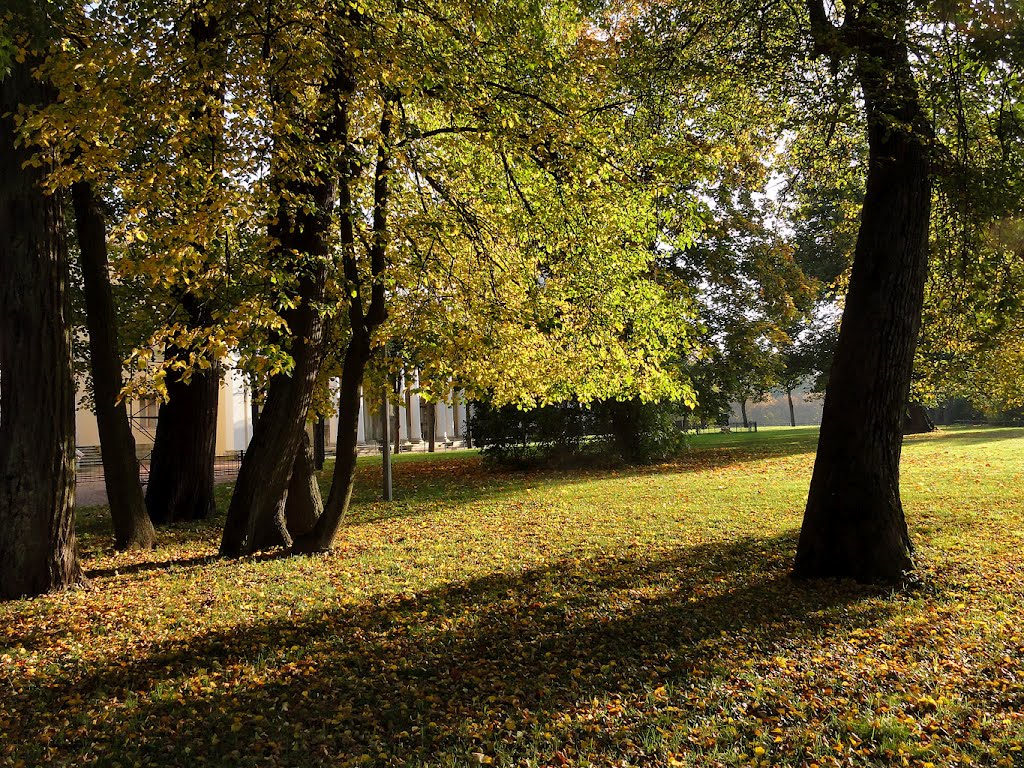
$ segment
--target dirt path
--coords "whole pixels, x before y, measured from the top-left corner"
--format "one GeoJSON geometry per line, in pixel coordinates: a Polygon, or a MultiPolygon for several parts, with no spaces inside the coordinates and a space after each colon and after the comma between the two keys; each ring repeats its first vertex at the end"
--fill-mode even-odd
{"type": "MultiPolygon", "coordinates": [[[[78,478],[76,490],[76,507],[107,505],[107,498],[102,469],[91,468],[88,472],[78,478]]],[[[226,461],[215,464],[215,483],[219,485],[226,482],[233,482],[237,477],[239,466],[238,461],[226,461]]],[[[143,485],[145,489],[145,480],[143,485]]]]}

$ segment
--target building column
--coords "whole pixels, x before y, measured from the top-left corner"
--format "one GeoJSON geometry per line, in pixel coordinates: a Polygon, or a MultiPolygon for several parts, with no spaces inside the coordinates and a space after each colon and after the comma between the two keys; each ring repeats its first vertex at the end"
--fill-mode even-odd
{"type": "Polygon", "coordinates": [[[437,401],[435,410],[436,414],[435,423],[435,443],[447,443],[449,440],[449,413],[447,404],[443,401],[437,401]]]}
{"type": "Polygon", "coordinates": [[[362,390],[360,387],[359,404],[359,412],[357,418],[357,441],[360,445],[366,442],[366,437],[364,423],[366,412],[362,390]]]}
{"type": "Polygon", "coordinates": [[[464,390],[462,390],[456,407],[456,411],[459,427],[459,436],[463,439],[467,438],[468,431],[467,427],[468,417],[468,412],[464,390]]]}
{"type": "Polygon", "coordinates": [[[409,438],[412,443],[417,444],[422,442],[421,413],[420,398],[419,394],[411,390],[418,388],[419,384],[418,375],[418,371],[414,375],[414,386],[409,388],[406,394],[407,416],[409,424],[409,438]]]}
{"type": "Polygon", "coordinates": [[[393,406],[397,404],[399,416],[399,427],[398,444],[401,446],[410,446],[409,431],[409,417],[407,405],[408,401],[405,376],[399,373],[399,393],[395,395],[395,400],[393,406]]]}
{"type": "Polygon", "coordinates": [[[451,436],[453,440],[457,439],[462,436],[464,431],[462,422],[459,417],[458,392],[453,389],[451,399],[451,416],[452,422],[451,436]]]}

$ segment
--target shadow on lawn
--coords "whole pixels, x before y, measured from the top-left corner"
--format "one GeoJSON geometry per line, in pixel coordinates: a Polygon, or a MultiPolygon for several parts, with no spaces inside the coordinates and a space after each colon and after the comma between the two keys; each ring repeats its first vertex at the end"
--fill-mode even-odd
{"type": "MultiPolygon", "coordinates": [[[[801,586],[786,578],[786,554],[792,550],[795,533],[779,537],[691,547],[655,559],[644,555],[561,562],[515,575],[499,574],[405,598],[396,597],[271,621],[140,647],[137,659],[44,680],[6,703],[13,719],[4,727],[15,746],[11,758],[32,764],[45,755],[54,764],[78,764],[91,757],[101,764],[218,765],[336,765],[350,760],[373,764],[436,764],[448,756],[463,765],[470,751],[554,761],[556,749],[588,749],[611,759],[626,737],[638,749],[650,713],[617,718],[615,727],[588,728],[588,713],[607,714],[615,700],[656,689],[705,693],[675,700],[674,721],[695,721],[723,703],[711,695],[713,679],[746,674],[742,652],[770,660],[774,646],[831,633],[856,609],[858,627],[877,621],[890,611],[883,601],[856,602],[875,592],[847,585],[801,586]]],[[[724,706],[733,706],[741,693],[733,687],[724,706]]]]}
{"type": "Polygon", "coordinates": [[[966,446],[999,442],[1010,440],[1019,440],[1024,438],[1024,428],[989,427],[970,429],[949,429],[940,427],[937,432],[911,436],[911,439],[923,442],[930,440],[937,440],[946,446],[966,446]]]}

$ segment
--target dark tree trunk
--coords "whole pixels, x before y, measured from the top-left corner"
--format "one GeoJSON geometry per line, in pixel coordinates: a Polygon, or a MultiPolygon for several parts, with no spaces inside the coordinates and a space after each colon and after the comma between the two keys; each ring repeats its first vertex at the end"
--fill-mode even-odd
{"type": "Polygon", "coordinates": [[[621,460],[628,463],[633,462],[638,458],[639,451],[637,427],[639,418],[640,404],[639,400],[614,401],[609,404],[613,434],[616,450],[621,460]]]}
{"type": "MultiPolygon", "coordinates": [[[[166,380],[168,400],[160,405],[145,499],[153,523],[162,524],[207,519],[215,513],[214,480],[220,370],[218,363],[212,363],[210,368],[195,371],[188,382],[183,381],[179,372],[172,370],[168,372],[166,380]]],[[[171,347],[167,356],[175,357],[183,353],[171,347]]]]}
{"type": "Polygon", "coordinates": [[[917,434],[935,431],[936,428],[934,423],[924,406],[918,403],[910,403],[906,408],[903,419],[903,434],[917,434]]]}
{"type": "Polygon", "coordinates": [[[742,424],[744,428],[748,428],[749,426],[746,408],[746,400],[744,397],[740,402],[741,410],[742,424]]]}
{"type": "MultiPolygon", "coordinates": [[[[380,135],[374,179],[373,234],[370,250],[371,279],[369,304],[364,306],[362,281],[354,254],[355,237],[352,225],[355,210],[348,177],[343,175],[339,184],[340,229],[346,293],[350,296],[348,311],[351,331],[350,339],[344,355],[339,395],[339,422],[336,457],[331,489],[323,512],[311,532],[294,540],[293,550],[297,552],[325,551],[330,549],[341,522],[349,507],[353,490],[357,455],[360,393],[366,367],[371,355],[371,341],[373,333],[387,318],[383,277],[387,263],[390,160],[391,102],[385,101],[380,123],[380,135]]],[[[386,431],[390,429],[385,407],[382,428],[386,431]]],[[[347,124],[342,134],[347,137],[347,124]]]]}
{"type": "Polygon", "coordinates": [[[108,271],[105,222],[90,182],[74,183],[71,190],[83,278],[96,415],[101,447],[105,486],[113,524],[116,549],[149,549],[155,545],[155,531],[147,512],[141,483],[135,442],[124,402],[117,401],[123,384],[121,359],[118,346],[117,316],[108,271]]]}
{"type": "Polygon", "coordinates": [[[64,588],[82,581],[74,527],[75,461],[74,385],[72,372],[66,247],[60,198],[43,193],[41,182],[51,168],[26,166],[32,152],[15,144],[13,115],[21,104],[45,104],[51,97],[48,88],[31,74],[39,62],[30,58],[22,63],[12,62],[9,74],[0,78],[0,599],[12,599],[64,588]]]}
{"type": "MultiPolygon", "coordinates": [[[[370,358],[370,341],[368,335],[355,333],[349,343],[344,359],[339,394],[339,421],[335,464],[331,488],[326,505],[315,526],[305,535],[294,537],[293,549],[298,552],[324,551],[331,547],[339,526],[349,506],[353,489],[358,449],[358,424],[360,393],[366,366],[370,358]]],[[[390,429],[386,418],[382,428],[390,429]]]]}
{"type": "MultiPolygon", "coordinates": [[[[244,456],[229,509],[221,545],[221,553],[228,556],[238,556],[271,547],[292,544],[285,518],[286,498],[297,451],[305,433],[305,423],[311,407],[322,356],[324,337],[324,320],[317,305],[322,298],[325,286],[322,262],[312,259],[318,265],[300,281],[301,305],[288,313],[288,325],[293,335],[292,351],[294,366],[290,374],[277,374],[271,381],[263,408],[244,456]]],[[[319,226],[306,226],[302,236],[316,237],[321,244],[304,243],[297,252],[321,255],[327,249],[326,229],[333,192],[330,185],[324,185],[317,202],[324,219],[319,226]]]]}
{"type": "Polygon", "coordinates": [[[791,423],[791,427],[796,427],[796,423],[795,414],[794,404],[792,394],[792,390],[787,389],[787,395],[789,411],[791,423]]]}
{"type": "Polygon", "coordinates": [[[794,567],[796,577],[837,577],[877,583],[901,583],[913,568],[912,547],[899,494],[899,468],[902,439],[902,417],[908,395],[915,346],[919,329],[927,264],[927,241],[930,211],[929,127],[920,107],[904,41],[906,0],[888,0],[874,5],[851,25],[856,57],[856,71],[864,93],[868,127],[869,160],[867,182],[848,295],[824,405],[818,450],[794,567]]]}
{"type": "Polygon", "coordinates": [[[285,514],[287,531],[293,539],[305,534],[312,530],[324,507],[314,466],[314,452],[308,436],[304,431],[300,445],[297,451],[288,490],[285,514]]]}
{"type": "Polygon", "coordinates": [[[228,556],[250,554],[261,549],[291,544],[285,513],[288,490],[296,455],[303,438],[324,350],[325,322],[320,309],[326,285],[324,260],[329,252],[329,230],[336,194],[336,183],[323,175],[316,183],[286,182],[291,191],[308,199],[313,205],[298,209],[283,197],[274,234],[282,245],[277,255],[282,269],[301,270],[297,291],[298,306],[284,313],[291,336],[291,350],[294,366],[289,374],[277,374],[271,381],[263,408],[244,456],[229,509],[221,545],[221,553],[228,556]],[[295,264],[293,254],[302,254],[305,258],[295,264]]]}

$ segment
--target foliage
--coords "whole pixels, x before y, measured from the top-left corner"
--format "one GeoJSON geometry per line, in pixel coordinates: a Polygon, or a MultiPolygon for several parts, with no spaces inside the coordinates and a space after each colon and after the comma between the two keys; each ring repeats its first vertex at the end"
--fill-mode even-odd
{"type": "MultiPolygon", "coordinates": [[[[374,335],[375,346],[397,338],[414,350],[426,387],[444,391],[454,376],[468,389],[485,388],[507,403],[640,395],[648,399],[687,396],[686,384],[662,365],[688,343],[691,308],[648,279],[656,220],[654,199],[666,173],[676,173],[699,154],[668,137],[646,134],[647,110],[638,109],[616,73],[619,51],[574,4],[476,3],[404,6],[381,2],[346,6],[207,2],[193,6],[110,0],[91,5],[68,25],[69,44],[52,53],[46,69],[62,95],[54,109],[23,115],[25,135],[63,160],[53,186],[84,178],[113,191],[118,216],[112,234],[120,274],[146,284],[153,319],[150,336],[135,349],[136,387],[162,388],[167,365],[187,370],[230,355],[257,382],[291,366],[284,316],[295,303],[296,282],[313,267],[304,253],[286,263],[274,257],[273,223],[281,210],[305,207],[303,168],[341,180],[347,191],[330,231],[329,289],[323,312],[335,317],[336,345],[347,344],[346,304],[382,284],[393,309],[391,323],[374,335]],[[346,105],[345,137],[332,134],[331,112],[340,101],[346,105]],[[389,196],[380,201],[376,184],[380,158],[386,160],[389,196]],[[355,271],[341,275],[342,253],[352,256],[355,271]],[[377,243],[383,248],[380,269],[369,266],[377,243]],[[159,355],[168,346],[189,352],[172,359],[159,355]],[[652,171],[649,158],[678,158],[652,171]],[[387,223],[378,234],[376,210],[387,223]]],[[[679,216],[681,238],[694,228],[679,216]]]]}
{"type": "MultiPolygon", "coordinates": [[[[699,436],[683,459],[655,471],[502,473],[483,468],[471,454],[396,457],[396,502],[386,505],[362,490],[332,555],[305,559],[269,557],[231,561],[216,559],[217,521],[174,528],[156,552],[115,553],[98,509],[79,515],[90,588],[0,606],[0,765],[55,765],[425,765],[734,766],[1015,765],[1024,742],[1020,700],[1024,675],[1024,581],[1018,564],[1024,513],[1017,492],[1024,473],[1024,430],[965,430],[907,439],[903,463],[904,493],[928,588],[912,595],[895,595],[839,583],[799,585],[788,579],[794,535],[813,459],[814,429],[699,436]]],[[[371,489],[380,461],[362,463],[358,488],[371,489]]]]}
{"type": "Polygon", "coordinates": [[[679,455],[685,446],[684,434],[677,424],[681,407],[675,403],[645,403],[634,401],[598,401],[584,405],[578,402],[555,404],[529,409],[475,403],[468,423],[474,442],[480,447],[483,455],[498,465],[515,467],[607,465],[611,463],[646,464],[667,460],[679,455]]]}

